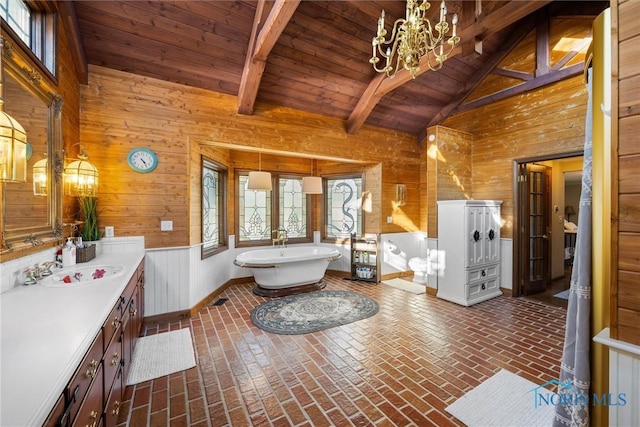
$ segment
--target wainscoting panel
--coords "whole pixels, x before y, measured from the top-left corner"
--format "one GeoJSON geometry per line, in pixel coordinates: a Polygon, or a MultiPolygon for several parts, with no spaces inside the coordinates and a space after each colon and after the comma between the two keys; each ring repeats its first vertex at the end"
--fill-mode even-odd
{"type": "Polygon", "coordinates": [[[501,258],[500,287],[506,289],[513,290],[513,240],[509,238],[501,238],[501,258]]]}
{"type": "MultiPolygon", "coordinates": [[[[201,249],[200,245],[195,245],[190,248],[190,269],[189,308],[193,307],[217,289],[226,283],[232,276],[233,261],[235,256],[235,250],[229,249],[206,259],[201,259],[201,249]]],[[[245,276],[248,274],[245,270],[245,276]]]]}
{"type": "Polygon", "coordinates": [[[609,347],[609,387],[608,392],[612,398],[609,407],[609,426],[640,426],[640,346],[611,338],[609,328],[605,328],[599,334],[594,337],[594,341],[609,347]],[[624,405],[619,397],[624,393],[624,405]]]}
{"type": "Polygon", "coordinates": [[[191,250],[188,246],[184,248],[172,248],[147,250],[145,266],[145,317],[190,309],[190,258],[191,250]]]}
{"type": "Polygon", "coordinates": [[[422,232],[405,232],[403,233],[387,233],[381,234],[381,248],[379,248],[379,252],[382,257],[381,264],[381,276],[397,273],[402,273],[411,272],[407,262],[412,258],[417,257],[428,257],[427,238],[426,233],[422,232]]]}

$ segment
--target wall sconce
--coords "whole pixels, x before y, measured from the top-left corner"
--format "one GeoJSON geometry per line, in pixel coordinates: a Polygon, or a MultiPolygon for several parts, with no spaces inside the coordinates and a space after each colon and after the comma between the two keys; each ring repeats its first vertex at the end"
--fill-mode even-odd
{"type": "Polygon", "coordinates": [[[311,160],[311,176],[303,177],[302,180],[302,192],[308,194],[323,194],[323,185],[321,177],[313,176],[313,160],[311,160]]]}
{"type": "MultiPolygon", "coordinates": [[[[26,182],[27,168],[27,137],[24,128],[12,117],[3,111],[0,111],[0,181],[7,182],[26,182]]],[[[4,103],[0,97],[0,109],[4,103]]]]}
{"type": "Polygon", "coordinates": [[[261,153],[259,153],[259,171],[252,171],[248,173],[247,190],[272,191],[272,185],[271,174],[268,172],[261,172],[261,153]]]}
{"type": "Polygon", "coordinates": [[[44,158],[36,162],[33,166],[33,191],[34,195],[39,196],[47,196],[48,192],[47,190],[48,168],[48,158],[45,156],[44,158]]]}
{"type": "Polygon", "coordinates": [[[400,207],[405,205],[406,203],[406,186],[403,184],[396,184],[396,206],[400,207]]]}
{"type": "Polygon", "coordinates": [[[70,163],[64,168],[63,179],[64,183],[65,195],[85,197],[96,197],[98,184],[98,169],[88,161],[88,155],[81,150],[77,160],[70,163]]]}

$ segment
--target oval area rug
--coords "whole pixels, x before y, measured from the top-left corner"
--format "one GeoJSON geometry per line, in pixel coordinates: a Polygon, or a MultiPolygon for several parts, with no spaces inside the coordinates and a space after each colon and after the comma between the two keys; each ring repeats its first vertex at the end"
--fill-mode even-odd
{"type": "Polygon", "coordinates": [[[269,301],[254,308],[251,313],[251,320],[257,327],[268,332],[287,335],[304,334],[350,323],[373,316],[378,312],[378,305],[376,301],[364,295],[350,291],[318,291],[309,293],[280,298],[269,301]]]}

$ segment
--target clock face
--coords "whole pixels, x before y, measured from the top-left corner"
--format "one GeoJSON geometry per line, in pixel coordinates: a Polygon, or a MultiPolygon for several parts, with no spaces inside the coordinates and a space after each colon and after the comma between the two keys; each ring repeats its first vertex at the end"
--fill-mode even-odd
{"type": "Polygon", "coordinates": [[[148,149],[144,148],[136,148],[131,150],[128,156],[127,160],[130,167],[135,171],[142,173],[147,173],[152,171],[157,167],[158,161],[156,154],[152,151],[148,149]]]}

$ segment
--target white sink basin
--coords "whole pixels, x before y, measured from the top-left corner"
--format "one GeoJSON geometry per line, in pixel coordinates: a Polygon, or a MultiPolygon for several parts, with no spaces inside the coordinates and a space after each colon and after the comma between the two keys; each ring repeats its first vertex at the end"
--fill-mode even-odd
{"type": "Polygon", "coordinates": [[[120,266],[104,265],[94,265],[92,266],[79,266],[67,268],[54,273],[38,282],[41,285],[47,287],[69,287],[94,283],[101,279],[114,277],[123,273],[124,267],[120,266]]]}

